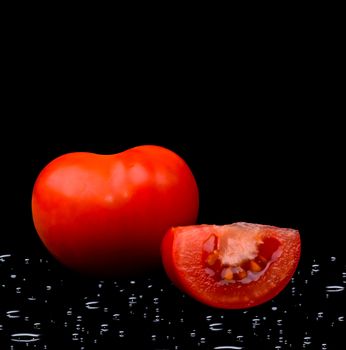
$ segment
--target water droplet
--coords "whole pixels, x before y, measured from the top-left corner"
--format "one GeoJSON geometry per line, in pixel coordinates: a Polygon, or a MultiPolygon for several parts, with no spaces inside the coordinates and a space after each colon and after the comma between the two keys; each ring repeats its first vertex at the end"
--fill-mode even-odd
{"type": "Polygon", "coordinates": [[[336,257],[335,256],[331,256],[330,259],[331,263],[332,262],[336,261],[336,257]]]}
{"type": "Polygon", "coordinates": [[[47,291],[51,291],[52,287],[53,286],[47,285],[46,288],[47,291]]]}
{"type": "Polygon", "coordinates": [[[343,322],[344,322],[344,316],[339,316],[338,319],[338,321],[343,322]]]}
{"type": "Polygon", "coordinates": [[[14,279],[18,276],[16,274],[12,274],[11,273],[10,278],[14,279]]]}
{"type": "Polygon", "coordinates": [[[155,323],[159,323],[160,321],[160,315],[155,315],[155,317],[153,321],[155,323]]]}
{"type": "Polygon", "coordinates": [[[127,299],[129,300],[129,305],[131,306],[137,304],[137,297],[135,296],[131,296],[127,299]]]}
{"type": "Polygon", "coordinates": [[[125,331],[123,330],[119,330],[119,332],[118,333],[120,338],[124,338],[125,336],[125,331]]]}
{"type": "Polygon", "coordinates": [[[6,314],[7,317],[12,319],[15,318],[20,318],[20,310],[10,310],[12,311],[7,311],[6,314]]]}
{"type": "Polygon", "coordinates": [[[194,338],[195,336],[196,338],[196,331],[192,331],[191,333],[190,331],[190,337],[194,338]]]}
{"type": "Polygon", "coordinates": [[[104,333],[109,331],[109,324],[105,323],[103,324],[101,324],[100,328],[101,326],[100,334],[102,335],[104,333]]]}
{"type": "Polygon", "coordinates": [[[223,346],[217,346],[212,349],[216,350],[220,350],[225,349],[223,350],[229,349],[238,350],[242,350],[243,348],[244,347],[236,346],[232,346],[227,345],[223,346]]]}
{"type": "Polygon", "coordinates": [[[21,287],[17,287],[16,290],[16,294],[20,294],[21,292],[21,287]]]}
{"type": "Polygon", "coordinates": [[[85,305],[87,309],[91,310],[98,309],[100,308],[99,303],[99,301],[88,301],[90,302],[86,302],[85,305]]]}
{"type": "Polygon", "coordinates": [[[223,329],[223,323],[213,323],[209,325],[209,329],[212,331],[222,331],[223,329]]]}
{"type": "Polygon", "coordinates": [[[115,313],[114,315],[113,313],[113,320],[118,321],[120,320],[120,314],[119,313],[115,313]]]}
{"type": "Polygon", "coordinates": [[[260,326],[260,320],[261,322],[260,318],[253,318],[252,321],[252,327],[254,328],[258,326],[259,324],[260,326]]]}
{"type": "Polygon", "coordinates": [[[271,309],[274,311],[276,311],[278,308],[275,306],[274,305],[271,309]]]}
{"type": "Polygon", "coordinates": [[[157,337],[154,333],[151,337],[152,341],[156,341],[156,337],[157,337]]]}
{"type": "Polygon", "coordinates": [[[312,344],[311,343],[311,336],[306,336],[305,335],[303,344],[308,345],[312,344]]]}
{"type": "Polygon", "coordinates": [[[327,286],[326,288],[326,292],[340,292],[344,290],[344,287],[343,286],[331,285],[332,286],[327,286]]]}
{"type": "Polygon", "coordinates": [[[131,284],[133,285],[137,283],[136,282],[135,280],[131,280],[130,283],[131,284]]]}
{"type": "Polygon", "coordinates": [[[239,342],[243,342],[243,340],[244,336],[242,335],[238,335],[236,338],[237,341],[239,342]]]}
{"type": "Polygon", "coordinates": [[[158,304],[159,302],[159,298],[158,297],[154,297],[153,300],[153,301],[154,304],[158,304]]]}
{"type": "Polygon", "coordinates": [[[320,265],[318,264],[313,264],[312,267],[311,271],[311,275],[313,275],[317,274],[320,270],[320,265]]]}
{"type": "Polygon", "coordinates": [[[5,255],[0,255],[0,262],[5,262],[6,260],[7,259],[12,256],[10,255],[12,254],[3,254],[5,255]]]}
{"type": "Polygon", "coordinates": [[[28,333],[16,333],[11,335],[11,341],[15,342],[19,342],[26,343],[35,342],[39,340],[40,334],[28,333]]]}

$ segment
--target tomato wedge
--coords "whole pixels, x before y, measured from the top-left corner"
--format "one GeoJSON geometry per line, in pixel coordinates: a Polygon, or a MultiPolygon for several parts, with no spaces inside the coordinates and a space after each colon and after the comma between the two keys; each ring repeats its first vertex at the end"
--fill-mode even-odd
{"type": "Polygon", "coordinates": [[[227,309],[235,309],[252,307],[263,303],[271,299],[284,289],[290,280],[296,269],[300,258],[300,236],[297,230],[258,224],[240,222],[229,225],[220,226],[212,225],[199,225],[171,228],[164,237],[161,248],[163,262],[166,272],[176,286],[199,301],[210,306],[227,309]]]}

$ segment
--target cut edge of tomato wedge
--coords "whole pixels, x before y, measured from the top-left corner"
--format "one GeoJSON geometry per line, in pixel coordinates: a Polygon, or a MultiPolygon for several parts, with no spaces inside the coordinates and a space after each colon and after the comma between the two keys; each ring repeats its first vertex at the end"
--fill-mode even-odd
{"type": "Polygon", "coordinates": [[[227,309],[247,308],[261,304],[273,298],[285,288],[296,270],[300,257],[301,245],[299,231],[293,229],[281,228],[267,225],[240,222],[229,225],[220,226],[214,225],[199,225],[171,228],[166,234],[161,245],[163,263],[168,276],[176,286],[199,301],[210,306],[227,309]],[[219,243],[218,247],[212,247],[210,241],[213,236],[217,238],[219,243]],[[231,241],[231,251],[221,247],[231,241]],[[253,240],[257,243],[258,249],[254,252],[253,240]],[[214,254],[215,250],[219,255],[215,258],[214,254]],[[244,268],[246,273],[244,278],[244,268]]]}

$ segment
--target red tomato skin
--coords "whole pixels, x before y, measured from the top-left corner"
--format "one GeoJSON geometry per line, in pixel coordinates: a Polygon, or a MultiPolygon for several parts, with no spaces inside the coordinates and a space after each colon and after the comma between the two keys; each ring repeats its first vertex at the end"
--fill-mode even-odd
{"type": "MultiPolygon", "coordinates": [[[[187,227],[174,227],[168,230],[162,241],[161,249],[163,264],[166,272],[168,276],[176,286],[186,293],[200,302],[216,308],[229,309],[240,309],[252,307],[265,303],[273,298],[282,291],[289,282],[297,268],[300,257],[301,249],[301,244],[299,231],[290,229],[283,229],[266,225],[249,224],[260,226],[265,230],[267,235],[272,235],[282,243],[283,252],[279,258],[271,264],[266,272],[258,281],[247,284],[240,287],[237,284],[228,286],[217,285],[213,279],[206,275],[202,259],[202,247],[204,243],[217,226],[215,225],[198,225],[187,227]],[[282,274],[279,273],[284,270],[282,274]]],[[[235,223],[235,225],[244,223],[235,223]]]]}
{"type": "Polygon", "coordinates": [[[32,212],[35,228],[47,249],[62,263],[76,271],[100,275],[121,275],[155,267],[160,263],[160,243],[165,232],[170,226],[194,224],[197,218],[199,201],[197,184],[191,171],[187,165],[177,154],[161,146],[145,145],[132,148],[114,155],[101,155],[83,152],[69,153],[56,158],[41,171],[34,185],[32,197],[32,212]]]}

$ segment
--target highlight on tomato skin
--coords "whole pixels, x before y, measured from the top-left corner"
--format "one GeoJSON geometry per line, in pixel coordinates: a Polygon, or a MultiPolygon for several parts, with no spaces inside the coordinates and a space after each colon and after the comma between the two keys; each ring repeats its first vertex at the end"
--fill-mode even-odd
{"type": "Polygon", "coordinates": [[[163,264],[167,274],[175,285],[195,299],[209,306],[226,309],[236,309],[252,307],[270,300],[282,291],[289,282],[297,267],[300,257],[301,244],[298,230],[276,227],[267,225],[240,222],[229,225],[220,226],[214,225],[197,225],[171,228],[163,238],[161,249],[163,264]]]}

